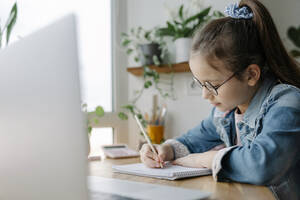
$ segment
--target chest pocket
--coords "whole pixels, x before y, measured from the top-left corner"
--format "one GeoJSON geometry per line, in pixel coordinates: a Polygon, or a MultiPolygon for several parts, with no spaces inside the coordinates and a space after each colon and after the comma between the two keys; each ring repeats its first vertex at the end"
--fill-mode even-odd
{"type": "Polygon", "coordinates": [[[237,128],[239,129],[241,141],[242,145],[244,145],[248,143],[252,143],[255,138],[256,138],[260,131],[261,130],[259,130],[261,126],[259,125],[261,121],[262,120],[257,120],[255,123],[255,127],[253,128],[246,123],[244,122],[240,122],[237,124],[237,128]]]}

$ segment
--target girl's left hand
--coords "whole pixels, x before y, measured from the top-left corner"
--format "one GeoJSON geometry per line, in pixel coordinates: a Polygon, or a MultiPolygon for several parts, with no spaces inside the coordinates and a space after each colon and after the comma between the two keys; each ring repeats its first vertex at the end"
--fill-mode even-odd
{"type": "Polygon", "coordinates": [[[174,160],[172,163],[176,165],[179,165],[187,167],[202,168],[207,168],[212,169],[212,164],[215,154],[219,151],[211,151],[213,150],[202,153],[196,153],[190,154],[187,156],[174,160]]]}

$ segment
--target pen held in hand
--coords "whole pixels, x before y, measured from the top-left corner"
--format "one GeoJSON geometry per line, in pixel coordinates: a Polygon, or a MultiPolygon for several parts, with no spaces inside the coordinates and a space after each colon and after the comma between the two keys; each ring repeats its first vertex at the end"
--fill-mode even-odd
{"type": "MultiPolygon", "coordinates": [[[[135,118],[139,127],[143,134],[145,138],[151,149],[157,156],[159,159],[158,154],[158,153],[155,149],[149,137],[143,127],[140,121],[137,116],[138,115],[134,115],[135,118]]],[[[163,168],[163,166],[161,162],[160,163],[160,167],[163,168]]]]}

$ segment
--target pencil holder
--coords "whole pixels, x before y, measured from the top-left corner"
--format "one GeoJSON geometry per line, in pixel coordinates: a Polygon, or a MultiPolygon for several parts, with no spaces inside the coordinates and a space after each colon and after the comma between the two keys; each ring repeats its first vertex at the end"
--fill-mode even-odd
{"type": "Polygon", "coordinates": [[[160,125],[153,125],[149,124],[147,127],[147,131],[150,138],[152,142],[152,143],[156,144],[160,144],[162,142],[164,133],[164,126],[160,125]]]}

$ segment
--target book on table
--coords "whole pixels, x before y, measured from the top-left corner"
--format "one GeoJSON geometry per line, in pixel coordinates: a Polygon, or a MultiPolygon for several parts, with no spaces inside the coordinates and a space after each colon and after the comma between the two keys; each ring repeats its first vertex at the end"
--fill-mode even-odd
{"type": "Polygon", "coordinates": [[[197,168],[185,167],[177,165],[172,165],[171,163],[165,164],[167,165],[163,168],[150,168],[146,166],[142,163],[133,163],[135,164],[117,165],[113,165],[112,167],[115,173],[116,172],[128,174],[140,176],[144,176],[149,177],[163,179],[173,180],[191,177],[209,175],[213,172],[210,169],[206,168],[197,168]]]}

